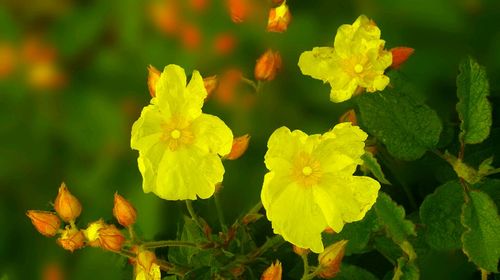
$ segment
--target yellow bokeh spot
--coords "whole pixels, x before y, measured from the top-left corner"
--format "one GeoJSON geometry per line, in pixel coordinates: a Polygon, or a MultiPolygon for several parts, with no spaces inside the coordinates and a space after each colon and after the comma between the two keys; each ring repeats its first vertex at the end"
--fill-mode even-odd
{"type": "Polygon", "coordinates": [[[311,167],[309,166],[305,166],[302,170],[303,175],[307,176],[311,175],[313,171],[311,167]]]}

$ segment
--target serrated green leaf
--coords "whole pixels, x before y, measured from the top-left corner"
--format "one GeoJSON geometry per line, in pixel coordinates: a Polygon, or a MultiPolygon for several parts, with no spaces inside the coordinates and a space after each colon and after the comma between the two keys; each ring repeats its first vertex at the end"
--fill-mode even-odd
{"type": "Polygon", "coordinates": [[[491,198],[485,193],[478,191],[470,191],[470,200],[463,205],[462,212],[462,223],[465,228],[462,238],[464,252],[474,264],[483,269],[490,272],[498,272],[498,266],[500,255],[500,218],[495,205],[491,198]]]}
{"type": "Polygon", "coordinates": [[[361,221],[346,224],[340,233],[332,234],[323,234],[323,239],[326,246],[334,243],[341,240],[347,240],[349,241],[346,246],[345,253],[347,256],[365,251],[371,236],[371,234],[377,226],[377,218],[372,208],[365,216],[361,221]]]}
{"type": "MultiPolygon", "coordinates": [[[[186,265],[191,265],[193,256],[200,251],[198,248],[188,247],[171,247],[169,250],[168,257],[169,261],[177,264],[186,265]]],[[[188,217],[184,217],[184,223],[181,235],[180,236],[180,240],[183,241],[198,242],[204,240],[204,236],[203,233],[197,225],[192,219],[188,217]]]]}
{"type": "Polygon", "coordinates": [[[342,264],[340,270],[340,271],[335,277],[336,280],[377,280],[378,278],[370,272],[358,266],[347,264],[342,264]]]}
{"type": "Polygon", "coordinates": [[[495,203],[497,207],[497,210],[500,206],[500,180],[496,179],[488,179],[474,185],[473,184],[473,188],[477,189],[489,195],[489,196],[495,203]]]}
{"type": "Polygon", "coordinates": [[[379,222],[385,229],[387,234],[395,243],[400,244],[410,235],[415,235],[415,225],[410,221],[405,219],[405,212],[404,208],[396,204],[386,193],[380,192],[377,201],[374,206],[375,212],[377,215],[379,222]]]}
{"type": "Polygon", "coordinates": [[[395,269],[394,275],[392,279],[395,280],[416,280],[420,279],[420,273],[418,268],[415,262],[413,261],[409,261],[406,257],[402,257],[397,260],[397,266],[395,269]]]}
{"type": "Polygon", "coordinates": [[[464,202],[464,194],[461,186],[459,182],[452,181],[444,184],[436,189],[435,192],[427,196],[421,205],[420,210],[420,217],[425,226],[425,240],[431,247],[437,250],[453,250],[462,248],[461,237],[464,230],[460,220],[461,214],[461,206],[464,202]]]}
{"type": "Polygon", "coordinates": [[[483,67],[478,64],[474,59],[470,57],[461,62],[459,67],[460,73],[457,77],[457,94],[459,101],[456,107],[461,123],[460,127],[461,131],[459,137],[465,144],[475,144],[480,143],[486,139],[489,135],[492,122],[492,111],[491,106],[487,98],[489,94],[489,85],[486,73],[483,67]]]}
{"type": "Polygon", "coordinates": [[[371,153],[367,151],[362,155],[361,159],[363,160],[363,164],[362,166],[370,171],[380,183],[388,185],[392,184],[386,179],[381,167],[377,160],[372,153],[371,153]]]}
{"type": "Polygon", "coordinates": [[[439,140],[442,127],[441,122],[436,112],[421,102],[417,101],[408,94],[402,91],[405,87],[399,87],[397,83],[380,93],[372,93],[360,95],[357,99],[359,107],[361,123],[366,130],[382,142],[387,148],[390,154],[397,158],[405,160],[415,160],[421,157],[427,150],[435,148],[439,140]]]}
{"type": "Polygon", "coordinates": [[[385,236],[376,236],[373,240],[375,249],[380,253],[393,264],[395,265],[397,263],[397,259],[401,257],[403,254],[401,247],[396,244],[393,240],[385,236]]]}

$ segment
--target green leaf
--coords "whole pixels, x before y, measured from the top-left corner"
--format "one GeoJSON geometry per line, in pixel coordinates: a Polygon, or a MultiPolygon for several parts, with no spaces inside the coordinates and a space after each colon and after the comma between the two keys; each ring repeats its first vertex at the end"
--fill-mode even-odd
{"type": "Polygon", "coordinates": [[[376,203],[374,207],[376,213],[380,224],[385,228],[387,234],[395,243],[400,244],[410,235],[415,235],[415,225],[410,221],[405,219],[405,211],[403,207],[397,205],[386,193],[380,192],[376,203]]]}
{"type": "Polygon", "coordinates": [[[478,173],[480,177],[488,176],[486,175],[495,168],[492,166],[493,160],[493,156],[486,159],[481,162],[478,168],[478,173]]]}
{"type": "Polygon", "coordinates": [[[360,221],[355,222],[346,224],[340,233],[330,234],[324,233],[323,238],[325,246],[329,245],[341,240],[348,240],[345,251],[345,255],[350,255],[359,253],[364,252],[369,241],[372,233],[377,226],[377,218],[373,209],[368,211],[364,218],[360,221]]]}
{"type": "Polygon", "coordinates": [[[444,155],[444,159],[450,164],[457,175],[458,177],[463,179],[469,183],[472,184],[478,183],[482,178],[480,174],[476,170],[465,163],[460,159],[451,154],[446,151],[444,155]]]}
{"type": "Polygon", "coordinates": [[[369,93],[361,95],[357,100],[359,107],[361,123],[367,131],[381,141],[387,148],[390,154],[397,158],[405,160],[415,160],[421,157],[427,150],[435,148],[439,140],[442,127],[441,121],[435,111],[430,108],[426,105],[416,100],[404,91],[406,87],[401,87],[395,82],[391,87],[387,87],[382,93],[369,93]]]}
{"type": "Polygon", "coordinates": [[[361,159],[363,160],[363,164],[362,166],[370,171],[380,183],[388,185],[392,184],[386,179],[381,167],[377,160],[371,152],[366,151],[365,154],[362,155],[361,159]]]}
{"type": "Polygon", "coordinates": [[[347,264],[341,264],[340,272],[335,276],[335,280],[376,280],[379,279],[370,272],[358,266],[347,264]]]}
{"type": "Polygon", "coordinates": [[[489,86],[485,70],[474,59],[470,57],[461,62],[459,67],[460,73],[457,77],[457,94],[459,101],[456,107],[461,123],[460,127],[461,131],[459,137],[465,144],[475,144],[480,143],[486,139],[489,135],[492,122],[492,111],[491,106],[487,98],[489,94],[489,86]]]}
{"type": "Polygon", "coordinates": [[[499,206],[500,208],[500,180],[496,179],[488,179],[474,185],[473,184],[473,188],[477,189],[489,195],[489,196],[495,203],[498,209],[499,206]]]}
{"type": "MultiPolygon", "coordinates": [[[[169,261],[177,264],[186,265],[191,265],[193,256],[201,251],[197,248],[189,247],[170,247],[169,250],[168,257],[169,261]]],[[[203,233],[197,225],[192,219],[188,217],[184,217],[184,224],[180,239],[182,241],[199,242],[204,240],[204,236],[203,233]]]]}
{"type": "Polygon", "coordinates": [[[500,218],[495,205],[491,198],[485,193],[478,191],[470,191],[470,200],[463,205],[462,212],[462,223],[465,227],[465,231],[462,236],[463,248],[464,252],[474,264],[483,269],[490,272],[498,272],[498,266],[500,255],[500,218]]]}
{"type": "Polygon", "coordinates": [[[415,262],[413,261],[409,261],[406,257],[402,257],[397,260],[397,266],[394,273],[393,280],[416,280],[420,279],[420,273],[418,268],[415,262]]]}
{"type": "Polygon", "coordinates": [[[425,225],[425,238],[427,243],[433,248],[437,250],[453,250],[462,248],[461,236],[464,230],[460,220],[461,214],[461,206],[464,202],[464,194],[461,186],[459,182],[453,181],[444,184],[436,189],[435,192],[427,196],[420,207],[420,216],[421,220],[425,225]]]}

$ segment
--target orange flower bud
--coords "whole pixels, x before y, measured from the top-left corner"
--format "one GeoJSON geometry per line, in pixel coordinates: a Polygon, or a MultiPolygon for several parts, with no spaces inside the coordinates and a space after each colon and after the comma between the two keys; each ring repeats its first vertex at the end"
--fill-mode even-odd
{"type": "Polygon", "coordinates": [[[77,198],[70,193],[63,181],[59,189],[58,195],[54,203],[54,207],[57,213],[63,221],[68,222],[73,221],[81,214],[82,208],[80,203],[77,198]]]}
{"type": "Polygon", "coordinates": [[[369,152],[373,155],[376,155],[378,151],[377,148],[377,146],[375,145],[366,145],[365,147],[365,151],[369,152]]]}
{"type": "Polygon", "coordinates": [[[281,280],[282,278],[282,266],[281,264],[277,259],[276,262],[272,264],[265,270],[261,276],[260,280],[281,280]]]}
{"type": "Polygon", "coordinates": [[[402,64],[414,53],[414,49],[413,48],[405,47],[395,47],[397,48],[393,48],[390,50],[392,54],[392,63],[391,67],[395,69],[399,69],[402,64]]]}
{"type": "Polygon", "coordinates": [[[245,152],[247,150],[250,138],[249,134],[245,134],[245,135],[238,137],[234,138],[233,141],[232,148],[230,152],[225,158],[229,160],[234,160],[240,158],[245,152]]]}
{"type": "Polygon", "coordinates": [[[227,0],[227,5],[229,9],[231,20],[235,23],[240,23],[246,20],[249,15],[251,10],[251,6],[248,0],[227,0]]]}
{"type": "Polygon", "coordinates": [[[63,248],[71,252],[84,246],[85,238],[83,232],[77,229],[67,226],[66,228],[61,235],[61,237],[57,239],[58,244],[63,248]]]}
{"type": "Polygon", "coordinates": [[[356,126],[358,125],[357,121],[357,117],[355,111],[352,109],[347,111],[342,115],[341,115],[339,119],[339,123],[346,122],[351,122],[351,124],[356,126]]]}
{"type": "Polygon", "coordinates": [[[161,274],[159,265],[156,262],[156,257],[154,253],[146,250],[143,250],[138,253],[134,267],[134,271],[135,279],[159,280],[161,279],[161,274]]]}
{"type": "Polygon", "coordinates": [[[122,233],[113,225],[107,225],[100,229],[98,233],[99,237],[100,247],[106,250],[114,251],[118,251],[122,248],[123,244],[126,240],[122,233]]]}
{"type": "Polygon", "coordinates": [[[203,79],[205,88],[207,92],[207,96],[206,99],[208,99],[217,87],[218,85],[218,80],[216,75],[212,75],[214,76],[210,76],[203,79]]]}
{"type": "Polygon", "coordinates": [[[116,192],[114,196],[114,201],[113,214],[119,223],[120,224],[125,227],[128,227],[134,224],[136,220],[136,211],[132,204],[116,192]]]}
{"type": "Polygon", "coordinates": [[[326,227],[324,230],[325,233],[330,234],[335,234],[336,232],[330,227],[326,227]]]}
{"type": "Polygon", "coordinates": [[[272,32],[282,32],[286,31],[291,20],[291,14],[287,5],[286,6],[286,1],[284,1],[277,7],[273,8],[270,10],[268,18],[267,31],[272,32]]]}
{"type": "Polygon", "coordinates": [[[295,245],[293,245],[293,249],[294,253],[295,253],[300,256],[306,255],[308,254],[310,250],[308,249],[299,247],[295,245]]]}
{"type": "Polygon", "coordinates": [[[49,212],[34,210],[28,210],[26,214],[31,220],[32,224],[34,225],[38,232],[45,236],[51,237],[55,235],[59,229],[61,224],[59,217],[53,213],[49,212]]]}
{"type": "Polygon", "coordinates": [[[319,274],[319,277],[327,279],[332,278],[340,271],[340,265],[344,255],[346,245],[348,241],[346,240],[341,240],[327,247],[323,252],[319,254],[318,259],[319,265],[321,266],[321,270],[319,274]]]}
{"type": "Polygon", "coordinates": [[[280,53],[277,51],[275,52],[269,49],[257,60],[254,72],[254,75],[257,80],[265,81],[269,81],[274,79],[277,73],[281,67],[282,62],[280,53]]]}
{"type": "Polygon", "coordinates": [[[151,97],[155,97],[156,95],[156,84],[160,76],[161,72],[154,67],[155,66],[149,65],[148,68],[148,79],[147,81],[148,87],[151,97]]]}

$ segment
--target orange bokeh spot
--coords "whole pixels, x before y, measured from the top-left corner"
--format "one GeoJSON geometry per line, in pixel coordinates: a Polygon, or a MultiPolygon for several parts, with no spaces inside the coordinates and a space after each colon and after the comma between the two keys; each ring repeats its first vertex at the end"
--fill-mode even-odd
{"type": "Polygon", "coordinates": [[[200,46],[202,39],[202,35],[200,31],[199,27],[195,26],[195,25],[188,24],[182,27],[181,36],[181,41],[183,45],[186,49],[192,50],[196,49],[200,46]]]}
{"type": "Polygon", "coordinates": [[[231,53],[234,49],[236,45],[236,39],[234,35],[230,33],[221,33],[216,36],[214,40],[214,50],[217,54],[226,55],[231,53]]]}

